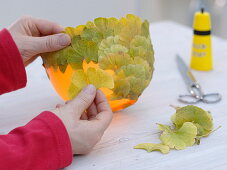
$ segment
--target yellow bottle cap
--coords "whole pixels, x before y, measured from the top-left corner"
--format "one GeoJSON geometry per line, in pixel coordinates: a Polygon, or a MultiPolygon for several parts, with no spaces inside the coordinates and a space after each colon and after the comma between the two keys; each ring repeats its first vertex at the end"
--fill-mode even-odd
{"type": "Polygon", "coordinates": [[[211,30],[211,26],[210,15],[208,12],[204,12],[204,11],[202,8],[200,12],[196,12],[194,17],[194,21],[193,26],[194,30],[203,31],[207,31],[211,30]]]}

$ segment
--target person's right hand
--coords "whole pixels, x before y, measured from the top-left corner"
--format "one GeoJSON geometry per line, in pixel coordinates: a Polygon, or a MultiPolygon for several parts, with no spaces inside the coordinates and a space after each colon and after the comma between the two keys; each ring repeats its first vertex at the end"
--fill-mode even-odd
{"type": "Polygon", "coordinates": [[[77,97],[63,105],[57,105],[55,110],[51,111],[54,113],[61,119],[65,126],[69,135],[71,142],[73,154],[87,154],[101,138],[104,132],[109,125],[112,119],[112,111],[107,100],[105,96],[101,91],[96,89],[93,85],[89,85],[84,89],[83,89],[77,97]]]}

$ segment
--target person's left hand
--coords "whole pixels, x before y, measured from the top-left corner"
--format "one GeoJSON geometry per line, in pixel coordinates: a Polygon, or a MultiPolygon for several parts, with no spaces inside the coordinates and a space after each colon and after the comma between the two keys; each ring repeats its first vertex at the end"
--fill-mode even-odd
{"type": "Polygon", "coordinates": [[[24,64],[27,65],[33,61],[40,53],[50,52],[59,50],[67,46],[71,43],[71,39],[70,38],[67,34],[61,33],[64,29],[63,27],[53,22],[41,19],[33,18],[34,17],[25,16],[20,19],[10,26],[8,29],[12,36],[18,48],[23,60],[24,64]]]}

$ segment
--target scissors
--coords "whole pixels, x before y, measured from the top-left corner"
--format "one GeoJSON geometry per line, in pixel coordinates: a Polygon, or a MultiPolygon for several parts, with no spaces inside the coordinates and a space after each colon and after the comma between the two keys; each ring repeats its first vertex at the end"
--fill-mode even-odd
{"type": "Polygon", "coordinates": [[[220,93],[214,93],[204,94],[200,85],[196,80],[192,73],[183,60],[179,55],[176,55],[176,60],[178,67],[179,70],[188,89],[189,93],[190,94],[183,95],[179,95],[178,101],[188,104],[195,104],[201,102],[208,103],[206,104],[216,103],[220,101],[221,99],[222,98],[220,93]]]}

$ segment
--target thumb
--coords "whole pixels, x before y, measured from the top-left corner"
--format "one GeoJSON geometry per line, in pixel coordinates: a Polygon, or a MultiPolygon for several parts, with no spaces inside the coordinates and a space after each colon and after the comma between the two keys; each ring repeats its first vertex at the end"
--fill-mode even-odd
{"type": "Polygon", "coordinates": [[[83,89],[78,95],[78,96],[74,98],[75,99],[69,101],[67,104],[71,109],[75,110],[78,116],[80,117],[84,112],[92,103],[93,102],[96,95],[96,90],[95,86],[91,85],[89,85],[83,89]]]}
{"type": "Polygon", "coordinates": [[[48,35],[50,36],[37,37],[33,37],[34,42],[35,40],[36,45],[34,51],[38,52],[37,53],[37,54],[42,53],[56,51],[61,49],[67,46],[71,43],[71,39],[69,35],[62,33],[58,33],[60,34],[48,35]]]}

